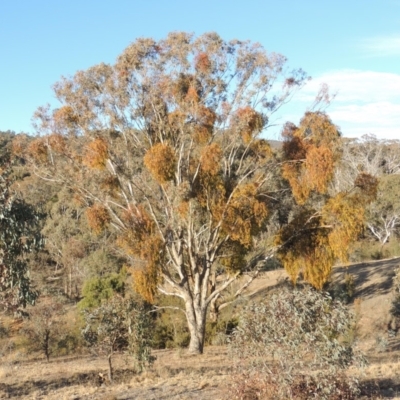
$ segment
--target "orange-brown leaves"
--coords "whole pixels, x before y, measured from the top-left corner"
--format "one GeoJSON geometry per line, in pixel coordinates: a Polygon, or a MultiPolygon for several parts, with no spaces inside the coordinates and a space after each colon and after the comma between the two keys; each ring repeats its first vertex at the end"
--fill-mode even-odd
{"type": "Polygon", "coordinates": [[[336,258],[340,259],[343,263],[347,261],[349,247],[357,238],[363,228],[364,222],[364,217],[365,213],[363,204],[359,201],[358,196],[351,197],[340,194],[328,201],[323,209],[324,222],[331,227],[328,237],[330,247],[336,258]]]}
{"type": "Polygon", "coordinates": [[[327,235],[329,231],[323,224],[320,216],[312,214],[312,211],[303,210],[294,217],[291,222],[280,231],[276,239],[276,244],[281,246],[278,255],[285,269],[289,275],[293,283],[295,284],[300,273],[303,273],[304,279],[320,290],[329,277],[331,272],[334,260],[334,255],[328,245],[327,235]]]}
{"type": "Polygon", "coordinates": [[[152,235],[147,238],[142,247],[140,257],[145,263],[144,267],[133,270],[133,284],[134,290],[138,293],[145,299],[150,302],[154,302],[154,296],[157,290],[157,286],[161,280],[160,269],[163,256],[163,244],[161,240],[158,236],[152,235]]]}
{"type": "Polygon", "coordinates": [[[185,100],[190,103],[198,103],[200,99],[200,97],[196,88],[194,85],[190,85],[188,89],[187,93],[185,97],[185,100]]]}
{"type": "Polygon", "coordinates": [[[204,147],[201,154],[201,167],[202,171],[213,176],[218,174],[221,168],[220,163],[223,155],[222,150],[218,144],[214,143],[204,147]]]}
{"type": "Polygon", "coordinates": [[[213,131],[215,120],[216,122],[216,115],[214,111],[204,106],[200,105],[196,109],[196,124],[194,128],[194,139],[196,143],[201,144],[207,143],[210,138],[213,131]]]}
{"type": "Polygon", "coordinates": [[[298,204],[304,204],[308,198],[311,190],[305,169],[304,169],[303,165],[294,162],[283,164],[282,169],[282,177],[288,181],[292,189],[293,196],[298,204]]]}
{"type": "Polygon", "coordinates": [[[176,110],[168,114],[168,123],[172,132],[175,134],[179,133],[183,128],[185,123],[186,118],[186,114],[180,110],[176,110]]]}
{"type": "Polygon", "coordinates": [[[176,166],[176,159],[174,151],[168,144],[158,143],[149,149],[144,157],[144,163],[147,168],[151,173],[156,181],[161,184],[166,182],[172,180],[174,177],[176,166]]]}
{"type": "Polygon", "coordinates": [[[102,138],[97,138],[91,142],[86,146],[86,150],[83,159],[83,164],[91,168],[96,169],[104,169],[105,167],[108,156],[108,147],[106,141],[102,138]]]}
{"type": "Polygon", "coordinates": [[[307,150],[307,143],[300,138],[296,136],[292,136],[284,135],[288,133],[286,129],[289,126],[286,124],[282,135],[285,139],[282,148],[286,158],[292,161],[302,161],[306,158],[307,150]]]}
{"type": "Polygon", "coordinates": [[[333,176],[334,170],[334,165],[339,153],[338,142],[340,135],[336,126],[332,123],[327,115],[323,113],[312,113],[308,112],[303,118],[299,127],[287,122],[283,130],[282,135],[285,140],[283,146],[284,157],[287,161],[282,168],[282,175],[289,183],[292,188],[293,194],[298,204],[304,204],[312,191],[315,191],[322,194],[326,193],[327,187],[333,176]]]}
{"type": "Polygon", "coordinates": [[[66,147],[66,143],[64,137],[60,134],[53,134],[49,136],[48,137],[48,143],[52,150],[53,150],[59,153],[63,153],[65,151],[66,147]]]}
{"type": "Polygon", "coordinates": [[[98,234],[103,231],[106,226],[110,223],[111,219],[110,215],[107,209],[103,206],[99,204],[96,204],[86,210],[86,215],[89,225],[94,232],[98,234]]]}
{"type": "Polygon", "coordinates": [[[263,224],[268,214],[268,211],[266,205],[258,199],[258,186],[253,183],[240,185],[233,194],[230,203],[226,208],[225,215],[223,222],[223,227],[233,241],[237,241],[245,247],[248,248],[252,246],[252,237],[257,234],[257,233],[263,224]]]}
{"type": "Polygon", "coordinates": [[[185,218],[188,216],[189,210],[189,202],[184,200],[178,205],[177,210],[178,214],[183,218],[185,218]]]}
{"type": "Polygon", "coordinates": [[[65,126],[65,125],[69,126],[74,125],[78,122],[78,118],[76,114],[74,112],[71,106],[67,105],[55,110],[53,113],[53,118],[56,125],[61,126],[65,126]]]}
{"type": "Polygon", "coordinates": [[[170,95],[179,103],[184,102],[192,103],[193,104],[197,104],[200,100],[198,83],[197,83],[195,78],[191,75],[187,74],[180,74],[179,78],[176,81],[169,89],[171,93],[170,95]]]}
{"type": "Polygon", "coordinates": [[[298,135],[303,138],[307,138],[312,140],[315,145],[325,145],[333,147],[335,144],[336,146],[338,140],[341,135],[339,131],[337,126],[333,124],[328,115],[322,112],[306,112],[300,123],[298,135]]]}
{"type": "Polygon", "coordinates": [[[126,231],[118,238],[118,243],[128,255],[134,256],[142,261],[142,266],[134,269],[133,273],[135,290],[149,301],[152,301],[155,292],[160,279],[160,270],[164,255],[164,243],[156,231],[154,222],[144,208],[139,205],[125,212],[123,216],[123,220],[127,227],[126,231]]]}
{"type": "Polygon", "coordinates": [[[272,150],[270,145],[266,140],[262,139],[258,140],[255,140],[251,145],[251,149],[254,153],[257,158],[262,159],[267,159],[271,157],[272,155],[272,150]]]}
{"type": "Polygon", "coordinates": [[[207,73],[210,71],[211,67],[211,62],[208,55],[206,53],[202,52],[202,53],[197,54],[194,60],[195,67],[196,71],[200,72],[201,73],[207,73]]]}
{"type": "Polygon", "coordinates": [[[246,107],[237,110],[236,114],[235,123],[245,143],[249,143],[258,133],[260,133],[263,127],[263,119],[261,114],[260,114],[250,107],[246,107]]]}
{"type": "Polygon", "coordinates": [[[350,247],[356,240],[363,228],[364,220],[364,205],[359,201],[357,195],[347,195],[342,193],[328,200],[320,213],[313,213],[313,211],[304,211],[300,213],[284,228],[280,232],[277,238],[276,244],[282,246],[279,252],[279,256],[294,284],[302,271],[304,279],[318,289],[322,289],[323,285],[328,281],[333,266],[336,261],[347,262],[350,247]]]}
{"type": "Polygon", "coordinates": [[[311,147],[307,153],[306,161],[305,166],[307,173],[307,177],[310,181],[310,189],[315,190],[320,193],[325,193],[327,189],[328,182],[332,179],[334,171],[334,158],[331,149],[323,145],[319,147],[311,147]]]}
{"type": "Polygon", "coordinates": [[[38,139],[33,140],[28,147],[28,153],[36,162],[41,163],[46,163],[48,159],[47,147],[42,138],[38,138],[38,139]]]}

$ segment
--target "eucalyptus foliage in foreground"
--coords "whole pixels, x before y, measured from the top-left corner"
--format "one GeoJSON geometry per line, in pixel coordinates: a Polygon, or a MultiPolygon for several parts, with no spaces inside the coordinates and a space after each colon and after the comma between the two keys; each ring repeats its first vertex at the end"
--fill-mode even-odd
{"type": "Polygon", "coordinates": [[[311,288],[301,289],[292,289],[284,288],[263,301],[249,304],[242,313],[240,325],[233,335],[231,346],[231,352],[235,360],[236,370],[235,382],[232,389],[236,398],[273,399],[351,399],[356,398],[358,391],[357,381],[346,378],[344,371],[355,363],[362,362],[362,357],[353,350],[354,342],[345,339],[354,325],[354,318],[344,304],[334,300],[326,293],[318,292],[311,288]]]}
{"type": "Polygon", "coordinates": [[[16,311],[30,303],[34,303],[38,294],[32,287],[29,276],[27,255],[41,247],[41,239],[39,223],[39,215],[30,205],[26,203],[13,192],[10,187],[12,182],[10,176],[11,170],[9,164],[5,163],[2,167],[0,164],[0,306],[12,311],[16,311]]]}

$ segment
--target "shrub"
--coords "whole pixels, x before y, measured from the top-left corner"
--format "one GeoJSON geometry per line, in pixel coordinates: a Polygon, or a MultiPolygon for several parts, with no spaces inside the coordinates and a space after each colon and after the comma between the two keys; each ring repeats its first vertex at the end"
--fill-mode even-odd
{"type": "Polygon", "coordinates": [[[46,303],[40,303],[31,309],[29,315],[29,319],[23,331],[27,338],[29,350],[42,352],[49,362],[50,355],[55,352],[58,342],[62,336],[62,332],[60,319],[63,312],[63,306],[61,303],[54,301],[49,301],[46,303]]]}
{"type": "Polygon", "coordinates": [[[82,330],[82,334],[88,345],[107,356],[109,367],[109,380],[112,381],[113,377],[112,357],[114,353],[128,350],[129,353],[133,356],[135,368],[139,373],[147,365],[151,365],[155,358],[151,356],[150,348],[153,328],[152,319],[149,313],[149,306],[141,301],[130,298],[123,298],[116,294],[112,299],[105,300],[96,308],[89,310],[83,310],[83,314],[85,325],[82,330]]]}
{"type": "Polygon", "coordinates": [[[241,314],[240,323],[232,335],[230,350],[235,362],[233,385],[231,387],[231,394],[238,399],[355,399],[358,393],[358,382],[346,377],[344,371],[355,362],[362,361],[362,357],[353,351],[353,343],[343,339],[353,324],[353,318],[349,311],[341,302],[332,300],[329,294],[318,292],[311,288],[299,289],[282,288],[264,301],[247,305],[241,314]]]}
{"type": "Polygon", "coordinates": [[[78,304],[78,306],[81,310],[94,308],[100,306],[103,300],[107,300],[111,298],[116,294],[124,295],[125,288],[126,272],[123,268],[120,273],[112,273],[103,277],[94,277],[86,281],[82,290],[83,299],[78,304]]]}

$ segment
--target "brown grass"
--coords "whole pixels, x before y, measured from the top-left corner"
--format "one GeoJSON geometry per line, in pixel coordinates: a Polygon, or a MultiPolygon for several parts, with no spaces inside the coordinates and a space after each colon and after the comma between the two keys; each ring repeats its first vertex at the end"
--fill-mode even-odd
{"type": "MultiPolygon", "coordinates": [[[[140,375],[136,375],[128,359],[122,355],[115,357],[115,383],[99,384],[99,373],[107,374],[107,363],[105,358],[91,356],[54,358],[48,363],[40,359],[29,359],[18,346],[13,346],[10,339],[1,341],[3,348],[0,369],[0,398],[24,399],[87,400],[139,399],[143,400],[182,399],[226,399],[230,376],[230,368],[231,362],[225,346],[207,346],[204,354],[199,356],[189,356],[182,350],[161,350],[153,352],[157,359],[153,367],[140,375]]],[[[400,259],[350,265],[347,271],[354,275],[356,283],[356,297],[361,299],[358,306],[359,318],[357,333],[361,346],[366,353],[371,364],[363,370],[351,370],[350,374],[359,377],[364,383],[364,398],[400,399],[400,342],[397,338],[389,339],[386,348],[377,348],[377,337],[386,335],[386,327],[391,298],[391,282],[394,268],[400,263],[400,259]]],[[[265,274],[248,288],[247,296],[252,299],[263,295],[277,285],[285,276],[283,271],[272,271],[265,274]]],[[[338,280],[342,279],[342,269],[336,268],[334,278],[338,280]]]]}

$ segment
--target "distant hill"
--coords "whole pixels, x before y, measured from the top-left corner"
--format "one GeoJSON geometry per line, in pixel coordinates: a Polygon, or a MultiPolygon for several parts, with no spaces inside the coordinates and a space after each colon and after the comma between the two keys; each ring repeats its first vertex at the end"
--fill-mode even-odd
{"type": "Polygon", "coordinates": [[[268,140],[268,142],[273,149],[281,149],[282,147],[283,142],[282,141],[274,140],[268,140]]]}

